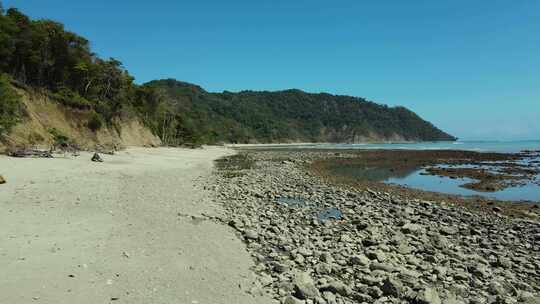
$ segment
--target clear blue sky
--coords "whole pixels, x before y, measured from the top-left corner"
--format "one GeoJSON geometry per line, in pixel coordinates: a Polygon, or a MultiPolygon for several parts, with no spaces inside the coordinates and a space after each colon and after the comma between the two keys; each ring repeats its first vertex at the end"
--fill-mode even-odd
{"type": "Polygon", "coordinates": [[[296,88],[312,92],[326,92],[359,96],[390,105],[404,105],[441,128],[463,139],[540,139],[540,0],[527,0],[379,1],[268,0],[214,1],[203,0],[193,1],[61,0],[3,0],[5,7],[17,7],[34,18],[50,18],[64,23],[68,29],[87,37],[99,56],[119,58],[140,83],[154,79],[170,77],[198,84],[210,91],[265,90],[296,88]]]}

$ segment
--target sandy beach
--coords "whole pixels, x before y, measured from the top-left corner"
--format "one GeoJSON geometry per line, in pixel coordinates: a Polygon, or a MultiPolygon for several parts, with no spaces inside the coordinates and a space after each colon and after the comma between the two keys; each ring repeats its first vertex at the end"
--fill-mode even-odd
{"type": "Polygon", "coordinates": [[[273,303],[269,298],[255,297],[247,293],[255,279],[249,268],[253,266],[253,262],[240,239],[235,236],[232,228],[205,218],[222,214],[221,206],[212,200],[211,193],[205,190],[204,184],[212,177],[213,160],[232,153],[230,149],[210,147],[199,150],[134,148],[111,155],[104,155],[105,163],[90,162],[91,153],[84,153],[78,157],[46,159],[17,159],[0,156],[0,173],[8,182],[0,186],[0,264],[2,268],[0,279],[0,303],[265,303],[273,303]]]}

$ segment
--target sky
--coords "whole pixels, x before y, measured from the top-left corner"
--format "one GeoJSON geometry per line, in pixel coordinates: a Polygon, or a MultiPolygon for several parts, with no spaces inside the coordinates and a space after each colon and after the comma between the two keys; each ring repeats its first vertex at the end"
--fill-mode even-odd
{"type": "Polygon", "coordinates": [[[16,7],[31,17],[52,19],[64,23],[66,28],[90,40],[93,50],[102,58],[113,57],[121,61],[138,83],[164,78],[172,78],[197,84],[211,92],[250,90],[278,90],[295,88],[311,92],[325,92],[363,97],[384,104],[406,106],[445,131],[462,139],[475,140],[515,140],[540,139],[540,0],[503,1],[499,0],[405,1],[243,0],[231,1],[115,0],[69,1],[61,0],[3,0],[4,7],[16,7]]]}

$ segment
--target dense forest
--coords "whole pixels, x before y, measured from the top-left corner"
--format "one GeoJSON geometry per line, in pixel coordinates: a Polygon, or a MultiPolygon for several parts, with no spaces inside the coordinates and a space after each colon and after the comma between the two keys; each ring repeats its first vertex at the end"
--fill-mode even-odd
{"type": "Polygon", "coordinates": [[[87,127],[95,132],[104,127],[113,127],[116,118],[129,114],[137,115],[152,132],[160,137],[166,145],[179,145],[187,143],[320,141],[351,142],[361,139],[450,140],[455,139],[406,109],[401,107],[392,108],[354,97],[307,93],[297,90],[289,90],[277,92],[259,92],[245,91],[237,93],[210,93],[197,86],[173,80],[153,81],[144,85],[136,85],[133,78],[118,60],[113,58],[103,59],[91,51],[88,40],[65,29],[61,23],[49,20],[33,20],[15,8],[3,9],[0,2],[0,140],[24,115],[24,110],[19,103],[14,87],[45,91],[57,102],[67,107],[93,112],[92,118],[87,127]]]}
{"type": "Polygon", "coordinates": [[[273,92],[263,91],[253,91],[210,93],[195,85],[170,79],[149,82],[145,86],[156,89],[174,111],[175,115],[166,119],[166,123],[182,126],[178,134],[170,134],[170,138],[177,138],[185,135],[207,142],[236,142],[240,143],[257,142],[333,142],[350,143],[364,141],[398,140],[409,141],[420,141],[451,140],[455,139],[419,117],[413,112],[403,107],[389,107],[355,97],[333,95],[324,93],[314,94],[296,90],[289,90],[273,92]]]}

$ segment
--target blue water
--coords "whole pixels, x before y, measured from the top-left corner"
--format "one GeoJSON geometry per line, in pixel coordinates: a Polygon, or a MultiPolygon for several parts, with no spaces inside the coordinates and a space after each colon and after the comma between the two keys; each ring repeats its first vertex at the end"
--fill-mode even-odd
{"type": "Polygon", "coordinates": [[[466,150],[482,152],[493,152],[512,153],[519,152],[523,150],[540,150],[540,140],[528,140],[526,141],[467,141],[445,142],[429,142],[407,143],[364,144],[310,144],[288,145],[283,145],[267,146],[273,148],[281,148],[288,149],[292,148],[313,149],[399,149],[422,150],[466,150]]]}
{"type": "MultiPolygon", "coordinates": [[[[452,179],[448,177],[440,176],[426,175],[420,174],[425,171],[423,169],[414,172],[405,177],[399,178],[395,177],[387,178],[386,183],[396,184],[413,188],[427,191],[454,194],[464,196],[482,196],[495,199],[509,201],[521,201],[540,202],[540,186],[530,181],[524,185],[506,188],[495,192],[481,192],[461,187],[460,186],[467,183],[473,182],[475,180],[464,178],[452,179]]],[[[537,182],[540,182],[540,180],[537,176],[537,182]]]]}

